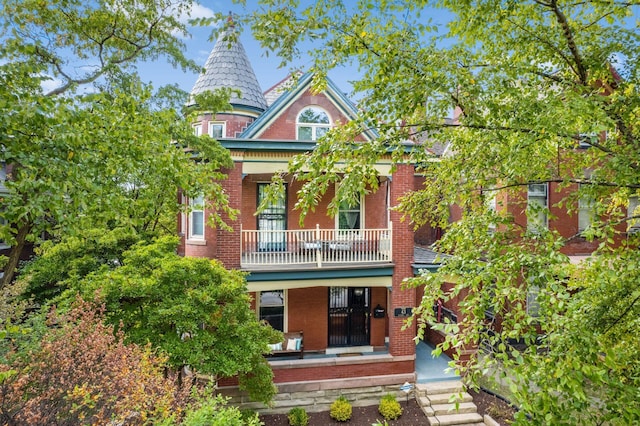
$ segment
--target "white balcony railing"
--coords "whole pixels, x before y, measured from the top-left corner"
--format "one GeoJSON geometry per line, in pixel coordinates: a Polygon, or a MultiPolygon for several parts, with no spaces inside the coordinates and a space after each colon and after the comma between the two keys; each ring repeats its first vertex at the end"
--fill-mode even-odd
{"type": "Polygon", "coordinates": [[[317,225],[315,229],[281,230],[242,230],[241,267],[275,266],[282,265],[305,265],[319,267],[329,264],[388,263],[392,258],[392,227],[384,229],[365,229],[349,230],[321,229],[317,225]]]}

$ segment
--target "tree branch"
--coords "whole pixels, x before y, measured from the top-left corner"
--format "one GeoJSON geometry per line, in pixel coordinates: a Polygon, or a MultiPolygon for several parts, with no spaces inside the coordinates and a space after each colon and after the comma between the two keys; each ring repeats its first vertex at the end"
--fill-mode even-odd
{"type": "Polygon", "coordinates": [[[611,329],[621,321],[623,317],[627,315],[633,307],[640,299],[640,294],[639,294],[622,313],[618,318],[605,329],[604,334],[608,333],[611,329]]]}
{"type": "Polygon", "coordinates": [[[550,7],[555,15],[558,22],[561,26],[569,49],[572,55],[575,65],[580,84],[587,85],[587,72],[581,55],[576,44],[573,34],[573,32],[565,15],[560,9],[556,0],[551,0],[550,7]]]}

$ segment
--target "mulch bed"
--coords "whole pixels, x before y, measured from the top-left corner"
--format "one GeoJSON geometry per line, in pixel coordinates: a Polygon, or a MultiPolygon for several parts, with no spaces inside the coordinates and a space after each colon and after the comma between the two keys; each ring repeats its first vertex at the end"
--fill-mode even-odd
{"type": "MultiPolygon", "coordinates": [[[[339,422],[332,419],[327,411],[315,413],[308,413],[309,417],[309,426],[349,425],[350,426],[370,426],[375,423],[384,421],[383,417],[379,414],[377,405],[372,406],[360,407],[353,407],[352,416],[351,420],[347,422],[339,422]]],[[[389,426],[413,426],[426,424],[426,417],[414,399],[410,398],[407,405],[405,401],[402,401],[403,414],[399,419],[388,422],[389,426]]],[[[278,415],[270,415],[260,416],[260,420],[267,426],[285,426],[289,425],[286,413],[278,415]]]]}
{"type": "MultiPolygon", "coordinates": [[[[309,426],[347,425],[352,426],[370,426],[375,423],[384,420],[378,411],[378,405],[363,407],[353,407],[352,417],[349,422],[337,422],[331,418],[328,411],[313,413],[309,413],[309,426]]],[[[509,425],[513,419],[514,410],[505,402],[498,398],[485,392],[478,393],[469,391],[478,407],[478,413],[482,415],[487,414],[502,425],[509,425]]],[[[414,399],[410,398],[408,402],[402,401],[403,414],[399,419],[387,422],[389,426],[404,426],[427,425],[426,417],[414,399]]],[[[289,425],[286,413],[277,415],[264,415],[259,417],[265,426],[285,426],[289,425]]]]}
{"type": "Polygon", "coordinates": [[[476,405],[479,413],[483,415],[487,413],[489,415],[502,426],[510,425],[513,421],[516,410],[505,401],[489,393],[483,391],[477,392],[470,390],[466,391],[473,397],[473,401],[476,405]]]}

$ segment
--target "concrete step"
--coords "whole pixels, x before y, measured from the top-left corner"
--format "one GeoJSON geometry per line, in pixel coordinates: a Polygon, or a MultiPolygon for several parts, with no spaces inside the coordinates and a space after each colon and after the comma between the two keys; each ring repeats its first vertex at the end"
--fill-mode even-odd
{"type": "Polygon", "coordinates": [[[464,391],[463,383],[459,380],[454,380],[452,381],[431,382],[427,383],[418,383],[416,386],[417,393],[422,396],[423,395],[428,395],[446,393],[450,393],[448,394],[464,391]]]}
{"type": "Polygon", "coordinates": [[[431,417],[427,417],[428,421],[431,426],[463,426],[479,424],[484,424],[483,418],[480,414],[476,413],[462,413],[464,414],[459,414],[439,415],[431,417]]]}
{"type": "Polygon", "coordinates": [[[457,409],[455,404],[436,404],[431,406],[436,416],[448,414],[452,414],[477,413],[477,406],[472,402],[462,402],[464,403],[459,403],[457,409]]]}
{"type": "Polygon", "coordinates": [[[460,393],[450,393],[436,394],[425,396],[430,401],[430,405],[434,405],[445,404],[452,402],[451,401],[460,403],[469,402],[473,400],[472,396],[466,392],[460,393]]]}

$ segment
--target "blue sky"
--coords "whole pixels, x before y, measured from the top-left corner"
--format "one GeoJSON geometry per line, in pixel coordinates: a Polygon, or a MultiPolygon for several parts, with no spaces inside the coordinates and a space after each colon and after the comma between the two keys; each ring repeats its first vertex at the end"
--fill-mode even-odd
{"type": "MultiPolygon", "coordinates": [[[[268,58],[264,55],[264,51],[253,37],[248,28],[239,36],[253,67],[262,89],[266,90],[284,78],[288,74],[289,68],[279,69],[280,59],[271,54],[268,58]]],[[[143,80],[152,82],[156,88],[166,84],[178,84],[183,90],[190,91],[197,78],[197,73],[185,72],[180,69],[175,69],[167,63],[163,57],[154,62],[141,64],[137,67],[143,80]]],[[[187,57],[193,60],[200,66],[204,66],[210,52],[215,44],[215,40],[209,40],[213,28],[190,27],[191,38],[185,40],[187,57]]],[[[204,1],[192,10],[192,17],[212,17],[216,11],[228,14],[231,10],[235,13],[243,13],[243,8],[228,1],[204,1]]],[[[337,84],[345,91],[350,90],[345,74],[345,78],[341,78],[340,74],[332,76],[337,84]]],[[[306,63],[299,63],[295,65],[305,67],[306,63]]],[[[248,4],[253,2],[249,0],[248,4]]]]}
{"type": "MultiPolygon", "coordinates": [[[[280,81],[289,73],[290,67],[283,69],[279,68],[280,59],[272,54],[267,57],[265,51],[253,37],[248,28],[239,36],[251,62],[263,92],[280,81]]],[[[187,72],[171,67],[163,57],[158,60],[151,63],[140,64],[138,68],[143,80],[152,82],[156,88],[168,84],[177,84],[185,91],[191,90],[197,78],[197,73],[187,72]]],[[[193,60],[199,65],[204,66],[207,58],[214,45],[215,41],[209,40],[213,28],[190,27],[191,37],[185,40],[187,57],[193,60]]],[[[215,12],[241,14],[246,11],[242,6],[235,4],[228,0],[201,0],[200,4],[196,3],[192,11],[192,17],[213,17],[215,12]]],[[[344,92],[350,93],[352,88],[349,81],[357,77],[357,71],[354,67],[347,69],[336,69],[329,76],[344,92]]],[[[429,9],[428,15],[432,18],[434,24],[446,24],[451,16],[445,11],[433,9],[429,9]]],[[[631,27],[636,26],[640,8],[634,7],[634,15],[626,23],[631,27]]],[[[311,60],[302,60],[292,65],[303,69],[309,67],[311,60]]],[[[245,7],[249,10],[256,7],[256,0],[247,0],[245,7]]],[[[304,4],[314,0],[300,0],[304,4]]]]}
{"type": "MultiPolygon", "coordinates": [[[[285,78],[289,72],[290,68],[279,68],[280,59],[272,54],[267,57],[265,51],[253,37],[249,29],[245,29],[240,38],[250,60],[262,89],[266,90],[285,78]]],[[[143,80],[152,82],[155,88],[168,84],[177,84],[185,91],[191,90],[197,78],[197,74],[173,68],[161,57],[158,61],[152,63],[140,64],[139,71],[143,80]]],[[[193,60],[199,65],[204,66],[207,58],[214,45],[215,41],[209,40],[212,28],[192,27],[190,30],[192,37],[185,40],[187,57],[193,60]]],[[[216,12],[241,14],[245,11],[242,6],[234,4],[230,1],[208,0],[196,5],[192,12],[192,17],[211,17],[216,12]]],[[[357,77],[357,71],[354,67],[347,69],[337,69],[328,76],[345,92],[350,93],[352,89],[349,80],[357,77]]],[[[302,60],[292,65],[305,69],[311,64],[311,60],[302,60]]],[[[446,22],[446,17],[442,11],[438,11],[433,16],[436,21],[446,22]]],[[[252,0],[247,0],[246,8],[251,9],[257,3],[252,0]]],[[[311,0],[302,0],[303,3],[311,0]]]]}

